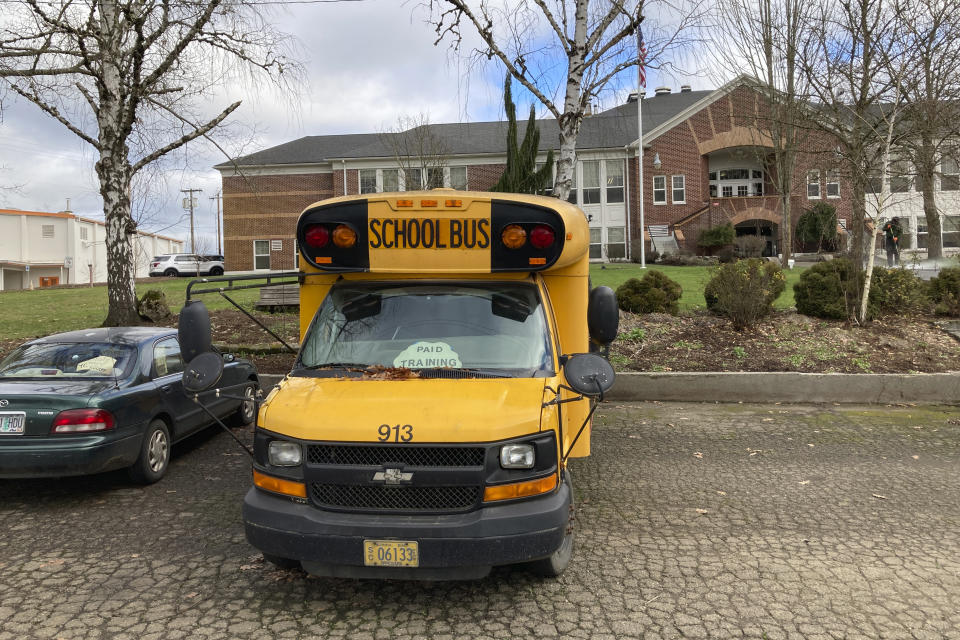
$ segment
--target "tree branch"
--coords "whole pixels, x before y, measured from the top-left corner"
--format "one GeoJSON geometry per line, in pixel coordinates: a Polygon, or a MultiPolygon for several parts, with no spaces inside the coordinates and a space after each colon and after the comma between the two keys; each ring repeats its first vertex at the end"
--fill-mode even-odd
{"type": "Polygon", "coordinates": [[[214,119],[201,126],[196,125],[166,105],[148,97],[147,101],[166,111],[182,122],[193,127],[193,131],[143,157],[133,165],[132,173],[135,173],[151,162],[197,138],[204,136],[222,122],[226,117],[240,106],[241,102],[237,101],[225,109],[214,119]]]}

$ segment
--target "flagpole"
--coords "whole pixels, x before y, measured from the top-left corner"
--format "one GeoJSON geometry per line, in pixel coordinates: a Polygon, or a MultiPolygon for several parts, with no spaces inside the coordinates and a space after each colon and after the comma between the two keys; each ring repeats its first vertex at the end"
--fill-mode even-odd
{"type": "Polygon", "coordinates": [[[638,90],[637,97],[638,141],[637,150],[639,209],[640,237],[641,268],[646,269],[645,258],[645,243],[644,206],[643,148],[642,103],[642,98],[645,92],[645,84],[642,78],[644,61],[641,56],[638,67],[638,90]]]}

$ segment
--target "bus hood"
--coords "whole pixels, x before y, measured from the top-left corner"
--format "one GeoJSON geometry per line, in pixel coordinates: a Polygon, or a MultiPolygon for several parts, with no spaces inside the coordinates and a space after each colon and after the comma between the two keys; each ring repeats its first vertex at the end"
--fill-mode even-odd
{"type": "Polygon", "coordinates": [[[266,430],[300,439],[321,441],[370,442],[480,442],[500,440],[538,432],[540,427],[545,378],[372,380],[359,378],[333,378],[287,377],[268,397],[259,415],[258,425],[266,430]]]}

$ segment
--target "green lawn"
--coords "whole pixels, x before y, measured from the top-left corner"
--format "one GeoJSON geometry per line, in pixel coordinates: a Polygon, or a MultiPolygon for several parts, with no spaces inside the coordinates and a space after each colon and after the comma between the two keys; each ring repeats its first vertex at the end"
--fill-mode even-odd
{"type": "MultiPolygon", "coordinates": [[[[0,293],[0,339],[21,339],[47,335],[54,333],[99,326],[106,317],[107,303],[107,290],[105,284],[100,286],[65,289],[43,289],[0,293]]],[[[137,285],[137,294],[141,295],[148,289],[160,289],[165,293],[168,304],[173,313],[178,313],[185,300],[185,291],[190,278],[169,279],[163,278],[137,285]]],[[[258,297],[257,290],[236,291],[229,296],[248,309],[258,297]]],[[[200,296],[211,310],[232,308],[231,304],[217,294],[200,296]]]]}
{"type": "MultiPolygon", "coordinates": [[[[592,286],[606,285],[614,289],[630,278],[642,278],[648,269],[660,271],[681,285],[683,292],[679,304],[681,310],[702,308],[706,306],[703,294],[704,287],[712,276],[713,267],[648,265],[647,269],[642,269],[639,264],[629,263],[614,263],[604,265],[592,264],[590,268],[592,286]]],[[[797,282],[803,269],[795,268],[791,270],[785,270],[787,287],[774,304],[774,308],[789,308],[795,306],[793,291],[793,284],[797,282]]]]}
{"type": "MultiPolygon", "coordinates": [[[[105,285],[70,289],[49,289],[0,293],[0,339],[17,340],[77,329],[99,326],[106,316],[107,296],[105,285]]],[[[680,309],[704,308],[703,288],[711,275],[711,267],[689,267],[651,266],[679,283],[683,287],[680,309]]],[[[616,287],[631,277],[642,277],[646,271],[632,263],[616,263],[602,266],[598,264],[591,265],[592,284],[616,287]]],[[[188,278],[173,279],[163,278],[137,285],[138,295],[151,288],[163,290],[172,313],[178,313],[184,302],[188,278]]],[[[787,272],[787,288],[774,305],[778,308],[786,308],[794,306],[792,285],[799,279],[801,268],[787,272]]],[[[239,303],[249,309],[258,296],[257,290],[250,289],[229,294],[239,303]]],[[[211,310],[233,308],[228,302],[217,294],[201,296],[211,310]]]]}

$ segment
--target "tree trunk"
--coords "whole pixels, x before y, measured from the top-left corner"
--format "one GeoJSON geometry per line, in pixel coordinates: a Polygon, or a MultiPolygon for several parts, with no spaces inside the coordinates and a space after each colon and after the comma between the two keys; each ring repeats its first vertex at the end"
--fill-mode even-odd
{"type": "Polygon", "coordinates": [[[921,170],[920,180],[922,192],[924,214],[927,224],[927,244],[928,258],[943,258],[943,253],[941,227],[939,212],[936,202],[934,187],[934,172],[921,170]]]}
{"type": "Polygon", "coordinates": [[[583,116],[583,111],[581,90],[586,53],[587,15],[588,0],[576,0],[574,38],[568,53],[568,72],[563,111],[558,122],[560,133],[560,150],[553,196],[564,200],[568,199],[576,169],[576,142],[583,116]]]}

